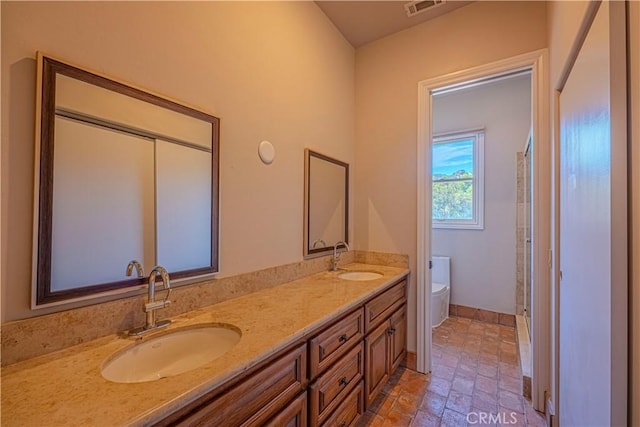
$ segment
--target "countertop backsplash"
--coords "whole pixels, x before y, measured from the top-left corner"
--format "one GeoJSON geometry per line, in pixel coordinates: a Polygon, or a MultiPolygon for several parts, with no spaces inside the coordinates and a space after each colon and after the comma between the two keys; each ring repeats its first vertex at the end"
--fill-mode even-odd
{"type": "MultiPolygon", "coordinates": [[[[113,334],[128,330],[144,323],[145,314],[142,310],[143,301],[147,298],[144,294],[93,305],[2,324],[2,342],[1,361],[4,366],[113,334]]],[[[317,258],[268,268],[256,271],[225,277],[221,277],[175,288],[171,295],[172,304],[158,313],[160,318],[171,318],[207,306],[252,293],[318,273],[329,269],[330,255],[317,258]]],[[[342,254],[340,264],[359,263],[405,268],[409,267],[408,255],[360,251],[350,251],[342,254]]]]}

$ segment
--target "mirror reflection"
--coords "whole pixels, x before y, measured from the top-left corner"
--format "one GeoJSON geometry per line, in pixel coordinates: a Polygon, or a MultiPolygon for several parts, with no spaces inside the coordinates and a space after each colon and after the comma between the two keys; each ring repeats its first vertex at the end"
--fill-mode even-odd
{"type": "Polygon", "coordinates": [[[39,91],[41,95],[39,117],[39,178],[36,183],[36,248],[35,305],[67,300],[139,285],[146,281],[146,277],[130,279],[126,274],[127,264],[135,259],[146,272],[161,263],[175,279],[217,272],[217,218],[218,140],[219,122],[217,118],[143,91],[40,55],[39,60],[39,91]]]}
{"type": "Polygon", "coordinates": [[[304,251],[305,258],[331,252],[335,244],[340,241],[348,242],[348,178],[349,164],[310,150],[305,150],[305,228],[304,251]]]}

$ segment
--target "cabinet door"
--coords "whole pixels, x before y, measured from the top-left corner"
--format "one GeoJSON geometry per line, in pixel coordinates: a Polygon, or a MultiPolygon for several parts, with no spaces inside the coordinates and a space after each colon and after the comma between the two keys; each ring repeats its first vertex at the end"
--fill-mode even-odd
{"type": "Polygon", "coordinates": [[[389,355],[388,322],[384,322],[366,337],[365,342],[366,363],[365,376],[365,388],[366,406],[368,407],[386,383],[389,377],[389,355]]]}
{"type": "Polygon", "coordinates": [[[394,313],[390,319],[389,339],[390,341],[390,372],[393,373],[401,363],[405,355],[406,349],[407,323],[406,325],[406,305],[403,305],[399,310],[394,313]]]}

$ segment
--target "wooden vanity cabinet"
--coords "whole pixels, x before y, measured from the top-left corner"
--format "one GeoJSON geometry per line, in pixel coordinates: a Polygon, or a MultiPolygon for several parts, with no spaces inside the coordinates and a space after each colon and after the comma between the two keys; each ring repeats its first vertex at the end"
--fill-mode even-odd
{"type": "Polygon", "coordinates": [[[307,347],[306,342],[281,357],[248,376],[220,395],[207,395],[164,420],[158,425],[185,426],[261,426],[276,416],[288,417],[287,407],[294,417],[296,409],[288,406],[295,397],[305,390],[307,383],[307,347]]]}
{"type": "Polygon", "coordinates": [[[406,302],[407,283],[405,279],[390,288],[366,303],[364,307],[365,313],[365,329],[366,333],[370,333],[377,326],[388,319],[400,306],[406,302]]]}
{"type": "Polygon", "coordinates": [[[323,426],[340,427],[345,427],[356,426],[364,413],[364,383],[362,380],[342,401],[335,411],[324,421],[323,426]]]}
{"type": "Polygon", "coordinates": [[[314,381],[309,388],[309,425],[315,427],[324,424],[326,420],[336,409],[353,388],[360,384],[361,379],[363,378],[364,360],[364,354],[362,341],[350,351],[332,367],[314,381]]]}
{"type": "Polygon", "coordinates": [[[307,392],[301,394],[288,405],[284,409],[265,424],[266,427],[307,427],[307,392]]]}
{"type": "Polygon", "coordinates": [[[365,340],[366,365],[365,372],[365,388],[366,406],[368,407],[383,387],[387,382],[391,373],[389,361],[389,353],[388,324],[382,324],[367,336],[365,340]]]}
{"type": "Polygon", "coordinates": [[[362,306],[335,322],[310,339],[309,344],[310,378],[312,382],[309,388],[309,425],[313,427],[324,425],[329,425],[327,420],[334,417],[333,413],[340,407],[345,414],[344,419],[349,418],[346,414],[351,410],[344,407],[346,398],[351,395],[354,388],[360,387],[364,369],[364,349],[362,340],[364,336],[364,311],[362,306]]]}
{"type": "Polygon", "coordinates": [[[365,303],[365,329],[367,333],[365,340],[366,365],[365,370],[365,407],[369,406],[387,382],[390,376],[400,364],[406,353],[406,280],[403,280],[378,296],[365,303]]]}
{"type": "Polygon", "coordinates": [[[402,361],[406,353],[406,304],[404,304],[365,338],[366,367],[365,368],[365,402],[367,407],[369,406],[387,382],[391,374],[395,371],[402,361]]]}
{"type": "Polygon", "coordinates": [[[390,371],[393,372],[397,369],[406,355],[407,329],[407,322],[406,303],[392,315],[389,321],[389,325],[390,329],[388,334],[389,338],[389,355],[390,371]]]}
{"type": "Polygon", "coordinates": [[[378,394],[405,356],[406,350],[406,292],[407,280],[403,279],[339,319],[310,333],[301,343],[264,363],[233,383],[212,391],[195,402],[181,409],[158,424],[164,426],[278,426],[296,427],[337,426],[344,427],[357,425],[367,407],[378,394]]]}

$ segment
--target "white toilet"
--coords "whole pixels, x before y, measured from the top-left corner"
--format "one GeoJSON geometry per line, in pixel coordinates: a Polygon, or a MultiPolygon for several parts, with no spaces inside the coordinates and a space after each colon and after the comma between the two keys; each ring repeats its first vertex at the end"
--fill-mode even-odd
{"type": "Polygon", "coordinates": [[[444,256],[432,256],[432,268],[431,272],[432,280],[431,309],[431,319],[432,327],[438,327],[444,320],[448,318],[450,295],[450,257],[444,256]]]}

